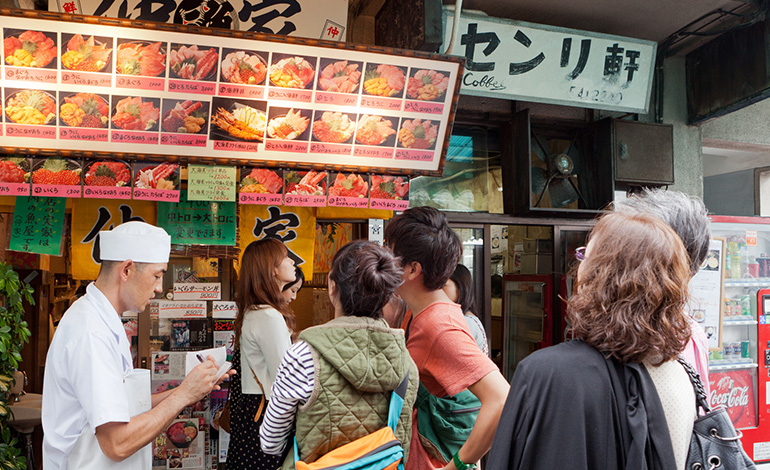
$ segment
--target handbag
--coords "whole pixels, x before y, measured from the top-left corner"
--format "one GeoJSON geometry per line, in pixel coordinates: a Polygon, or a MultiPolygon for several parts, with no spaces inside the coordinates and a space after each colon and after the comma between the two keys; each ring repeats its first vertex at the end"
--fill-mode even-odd
{"type": "Polygon", "coordinates": [[[295,470],[403,470],[404,449],[394,433],[403,408],[409,380],[409,371],[406,376],[396,389],[391,394],[388,413],[387,426],[365,436],[359,438],[328,452],[313,462],[306,463],[300,459],[296,437],[294,438],[293,455],[295,470]]]}
{"type": "MultiPolygon", "coordinates": [[[[219,418],[219,427],[229,434],[231,431],[231,411],[232,393],[228,393],[228,399],[223,408],[219,418]]],[[[253,375],[262,392],[260,404],[254,418],[255,424],[259,420],[265,408],[266,400],[263,386],[259,380],[251,367],[250,368],[253,375]]]]}
{"type": "Polygon", "coordinates": [[[689,470],[715,470],[757,469],[746,453],[740,441],[742,434],[735,429],[726,408],[720,407],[714,410],[710,410],[705,391],[699,375],[688,362],[680,357],[679,361],[687,372],[695,391],[696,399],[696,413],[699,417],[695,420],[685,468],[689,470]],[[702,409],[704,414],[700,415],[702,409]]]}

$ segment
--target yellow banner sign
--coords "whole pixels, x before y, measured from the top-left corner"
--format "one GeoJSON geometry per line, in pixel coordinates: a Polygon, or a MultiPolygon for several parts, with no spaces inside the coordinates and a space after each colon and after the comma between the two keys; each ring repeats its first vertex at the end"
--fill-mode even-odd
{"type": "Polygon", "coordinates": [[[314,208],[302,207],[250,205],[239,205],[239,228],[241,252],[252,242],[264,238],[276,238],[282,241],[289,250],[289,254],[302,269],[307,280],[312,278],[316,217],[314,208]]]}
{"type": "Polygon", "coordinates": [[[93,280],[97,277],[100,267],[94,252],[94,242],[99,231],[108,230],[124,222],[139,220],[155,225],[157,221],[156,203],[149,201],[123,200],[73,199],[71,255],[73,278],[81,280],[93,280]]]}

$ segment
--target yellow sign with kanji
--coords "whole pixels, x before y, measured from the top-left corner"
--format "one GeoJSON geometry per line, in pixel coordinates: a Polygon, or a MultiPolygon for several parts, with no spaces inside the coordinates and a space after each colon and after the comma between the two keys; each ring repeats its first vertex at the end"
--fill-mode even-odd
{"type": "Polygon", "coordinates": [[[282,241],[289,250],[289,254],[294,260],[296,265],[302,268],[306,279],[312,279],[313,269],[313,259],[316,224],[315,209],[307,207],[250,205],[242,204],[239,208],[239,228],[241,252],[252,242],[264,238],[276,238],[282,241]]]}
{"type": "Polygon", "coordinates": [[[98,276],[100,265],[94,252],[94,242],[99,231],[108,230],[122,223],[130,221],[143,221],[153,225],[157,224],[157,216],[156,203],[151,201],[125,200],[73,199],[71,253],[73,278],[80,280],[94,280],[98,276]]]}

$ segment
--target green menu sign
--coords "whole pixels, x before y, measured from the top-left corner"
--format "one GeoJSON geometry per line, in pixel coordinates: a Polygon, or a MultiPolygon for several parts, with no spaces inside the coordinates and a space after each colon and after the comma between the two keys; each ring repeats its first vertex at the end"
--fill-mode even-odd
{"type": "Polygon", "coordinates": [[[170,235],[172,244],[236,246],[237,211],[237,206],[236,202],[190,201],[183,192],[178,203],[158,202],[158,226],[166,230],[170,235]]]}
{"type": "Polygon", "coordinates": [[[66,199],[62,198],[37,197],[33,196],[27,197],[17,196],[13,218],[13,222],[9,250],[57,256],[61,255],[61,245],[66,199]]]}
{"type": "Polygon", "coordinates": [[[192,164],[188,166],[188,200],[209,201],[236,201],[236,168],[224,166],[194,165],[192,164]]]}

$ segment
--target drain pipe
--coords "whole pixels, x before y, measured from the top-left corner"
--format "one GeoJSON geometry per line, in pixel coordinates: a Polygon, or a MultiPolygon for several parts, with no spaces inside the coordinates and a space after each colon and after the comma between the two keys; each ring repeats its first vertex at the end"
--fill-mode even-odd
{"type": "Polygon", "coordinates": [[[449,55],[453,53],[455,42],[455,36],[456,32],[460,30],[460,25],[462,6],[463,0],[456,0],[454,11],[453,21],[450,39],[448,45],[446,49],[443,53],[449,55]]]}

